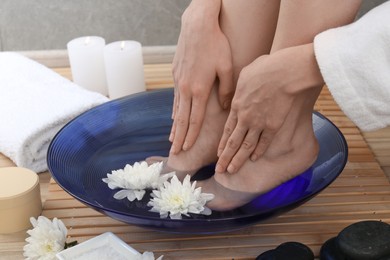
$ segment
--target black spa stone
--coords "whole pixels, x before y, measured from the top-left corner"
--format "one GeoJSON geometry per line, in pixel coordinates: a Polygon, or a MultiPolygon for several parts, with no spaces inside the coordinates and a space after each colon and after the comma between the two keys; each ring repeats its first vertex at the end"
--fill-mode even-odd
{"type": "Polygon", "coordinates": [[[353,224],[343,229],[337,237],[337,243],[342,253],[346,255],[347,259],[362,260],[367,260],[390,259],[390,225],[380,221],[362,221],[353,224]]]}
{"type": "Polygon", "coordinates": [[[259,255],[256,259],[257,260],[314,260],[314,255],[311,249],[305,245],[301,243],[297,242],[288,242],[281,244],[277,247],[274,249],[266,251],[259,255]]]}
{"type": "Polygon", "coordinates": [[[277,260],[312,260],[314,259],[314,255],[311,249],[305,245],[301,243],[297,242],[287,242],[278,246],[275,250],[274,255],[274,259],[277,260]]]}
{"type": "Polygon", "coordinates": [[[274,256],[274,252],[275,250],[273,249],[271,250],[269,250],[264,252],[258,256],[257,256],[255,260],[275,260],[274,256]]]}
{"type": "Polygon", "coordinates": [[[322,246],[320,252],[320,259],[323,260],[347,260],[347,259],[343,253],[340,250],[337,244],[336,237],[335,237],[328,239],[322,246]]]}

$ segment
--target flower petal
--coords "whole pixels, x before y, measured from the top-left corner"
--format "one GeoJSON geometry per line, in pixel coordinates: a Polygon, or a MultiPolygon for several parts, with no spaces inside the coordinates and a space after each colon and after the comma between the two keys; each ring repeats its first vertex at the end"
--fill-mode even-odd
{"type": "Polygon", "coordinates": [[[121,190],[117,192],[116,192],[113,197],[118,200],[124,199],[125,198],[129,196],[129,192],[130,193],[132,192],[128,190],[121,190]]]}
{"type": "Polygon", "coordinates": [[[135,198],[136,196],[137,200],[142,200],[143,197],[145,193],[145,190],[134,190],[135,198]]]}
{"type": "Polygon", "coordinates": [[[136,195],[134,191],[133,190],[129,190],[129,192],[127,196],[127,199],[132,202],[133,201],[136,199],[136,195]]]}
{"type": "Polygon", "coordinates": [[[211,215],[212,214],[212,210],[210,208],[206,207],[204,207],[204,210],[200,213],[203,215],[211,215]]]}

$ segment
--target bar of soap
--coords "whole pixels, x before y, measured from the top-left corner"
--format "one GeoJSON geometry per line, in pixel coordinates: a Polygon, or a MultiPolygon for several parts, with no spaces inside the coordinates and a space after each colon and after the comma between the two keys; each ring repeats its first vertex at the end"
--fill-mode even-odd
{"type": "Polygon", "coordinates": [[[0,233],[3,234],[17,232],[31,227],[30,217],[34,217],[37,218],[41,213],[42,209],[42,205],[40,193],[39,178],[36,173],[28,169],[19,167],[4,167],[0,169],[0,233]]]}
{"type": "Polygon", "coordinates": [[[390,256],[390,225],[384,222],[378,221],[373,221],[361,221],[348,226],[341,231],[337,237],[337,243],[341,251],[346,255],[347,259],[349,258],[358,260],[362,259],[380,259],[384,257],[389,260],[390,256]]]}

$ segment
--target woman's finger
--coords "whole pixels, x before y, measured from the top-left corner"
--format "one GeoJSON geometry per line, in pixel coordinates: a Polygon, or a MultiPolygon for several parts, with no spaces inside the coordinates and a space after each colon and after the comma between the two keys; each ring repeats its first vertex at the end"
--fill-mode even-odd
{"type": "Polygon", "coordinates": [[[261,130],[259,129],[253,129],[249,130],[244,139],[239,149],[235,155],[233,157],[226,170],[230,173],[236,173],[239,168],[249,159],[252,153],[255,149],[258,143],[261,132],[261,130]]]}
{"type": "Polygon", "coordinates": [[[227,142],[224,149],[219,157],[216,168],[216,172],[221,173],[226,172],[227,168],[230,163],[232,159],[239,149],[247,133],[247,129],[245,128],[240,127],[237,125],[227,142]]]}
{"type": "Polygon", "coordinates": [[[178,106],[179,98],[179,90],[178,92],[177,87],[174,87],[174,98],[173,102],[172,111],[171,119],[174,119],[175,117],[176,107],[178,106]]]}
{"type": "Polygon", "coordinates": [[[173,139],[171,148],[170,153],[177,154],[182,148],[188,128],[188,122],[191,111],[191,99],[183,96],[184,95],[181,95],[179,105],[175,115],[174,122],[174,137],[173,139]]]}
{"type": "Polygon", "coordinates": [[[173,142],[175,135],[176,124],[174,119],[175,119],[176,114],[176,110],[177,112],[179,108],[180,98],[179,92],[177,88],[178,87],[175,87],[174,94],[174,98],[172,110],[172,115],[171,117],[173,121],[171,131],[169,137],[169,141],[172,142],[173,142]]]}
{"type": "Polygon", "coordinates": [[[276,133],[276,131],[267,129],[264,129],[264,130],[261,134],[256,147],[250,157],[252,161],[256,161],[258,158],[262,156],[269,146],[274,137],[276,133]]]}
{"type": "Polygon", "coordinates": [[[195,142],[197,138],[198,137],[202,126],[206,111],[207,103],[207,96],[195,98],[193,98],[192,103],[190,116],[189,120],[188,131],[186,134],[185,139],[183,146],[183,150],[189,150],[195,142]]]}
{"type": "Polygon", "coordinates": [[[232,134],[236,126],[237,122],[237,118],[236,114],[232,111],[231,111],[225,124],[223,134],[220,141],[218,148],[217,156],[219,157],[222,153],[225,148],[226,144],[228,140],[232,134]]]}

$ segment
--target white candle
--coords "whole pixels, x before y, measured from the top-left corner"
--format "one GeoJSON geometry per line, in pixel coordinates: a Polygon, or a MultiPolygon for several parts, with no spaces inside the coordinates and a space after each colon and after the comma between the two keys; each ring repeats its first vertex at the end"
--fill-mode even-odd
{"type": "Polygon", "coordinates": [[[95,36],[87,36],[74,39],[68,42],[67,46],[71,69],[73,80],[75,83],[83,87],[92,91],[98,92],[106,96],[108,94],[104,64],[104,58],[103,53],[105,44],[105,40],[103,38],[95,36]]]}
{"type": "Polygon", "coordinates": [[[140,43],[136,41],[118,41],[107,45],[104,49],[104,57],[109,97],[112,99],[118,98],[135,93],[145,91],[144,72],[143,64],[142,47],[140,43]]]}

